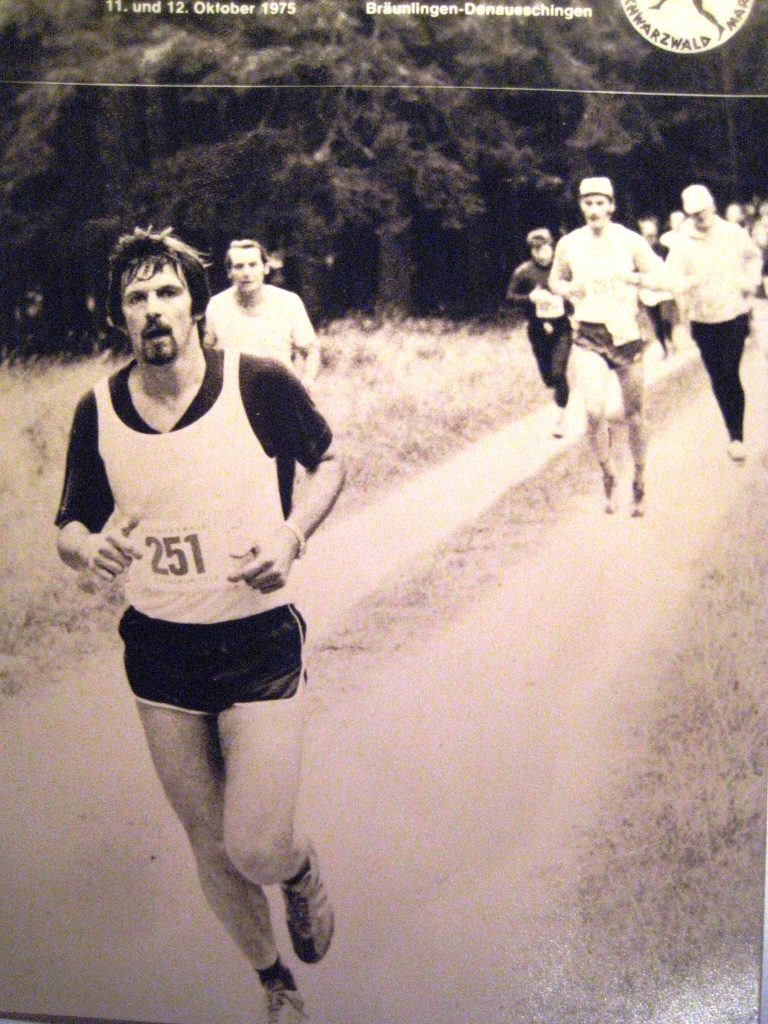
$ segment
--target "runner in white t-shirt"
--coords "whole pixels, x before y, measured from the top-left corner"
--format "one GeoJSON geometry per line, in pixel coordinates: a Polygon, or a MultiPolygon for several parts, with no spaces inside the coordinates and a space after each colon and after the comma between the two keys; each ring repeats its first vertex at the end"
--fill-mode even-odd
{"type": "Polygon", "coordinates": [[[607,513],[616,511],[616,472],[611,451],[611,433],[607,414],[608,384],[613,372],[620,386],[634,467],[632,516],[644,514],[646,435],[644,420],[644,379],[643,356],[646,345],[641,324],[640,289],[664,289],[664,264],[639,234],[611,221],[615,206],[613,183],[606,177],[589,177],[579,184],[579,202],[586,224],[563,237],[556,247],[549,285],[551,291],[570,300],[574,306],[575,329],[572,356],[577,382],[585,402],[589,438],[602,470],[607,513]]]}
{"type": "Polygon", "coordinates": [[[212,347],[237,349],[244,353],[273,358],[295,372],[306,386],[315,381],[320,365],[320,352],[317,337],[303,302],[297,294],[265,282],[269,267],[269,258],[263,245],[252,239],[231,241],[226,258],[227,273],[232,285],[210,299],[206,313],[205,343],[212,347]]]}

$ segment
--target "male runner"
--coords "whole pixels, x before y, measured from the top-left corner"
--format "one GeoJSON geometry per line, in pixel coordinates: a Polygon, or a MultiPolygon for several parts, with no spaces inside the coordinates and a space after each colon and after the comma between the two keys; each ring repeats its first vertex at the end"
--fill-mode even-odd
{"type": "Polygon", "coordinates": [[[525,237],[532,257],[518,266],[512,273],[505,300],[523,310],[526,317],[528,336],[542,380],[547,387],[553,389],[558,413],[552,432],[556,438],[564,437],[565,411],[570,396],[566,370],[572,340],[570,324],[564,300],[548,290],[548,280],[554,252],[553,238],[548,228],[536,228],[525,237]]]}
{"type": "Polygon", "coordinates": [[[646,435],[644,420],[644,381],[643,356],[645,343],[641,333],[639,290],[663,287],[664,264],[639,234],[611,221],[615,206],[613,185],[607,177],[583,178],[579,187],[579,205],[586,224],[563,237],[557,244],[549,282],[550,290],[573,302],[575,326],[573,355],[577,381],[584,397],[589,438],[601,468],[606,499],[605,511],[612,514],[616,509],[616,473],[611,450],[611,434],[607,413],[607,391],[610,374],[615,372],[620,386],[634,465],[632,516],[644,515],[646,435]]]}
{"type": "Polygon", "coordinates": [[[67,565],[108,582],[122,577],[129,605],[120,622],[128,681],[135,695],[153,762],[167,797],[189,836],[204,894],[214,912],[255,969],[265,989],[269,1024],[296,1024],[307,1019],[290,969],[279,959],[262,885],[281,884],[294,951],[305,962],[319,961],[332,941],[333,913],[320,877],[316,852],[294,823],[300,773],[305,680],[301,657],[306,625],[290,600],[291,565],[332,506],[344,480],[328,426],[295,376],[273,361],[201,347],[198,327],[210,295],[203,258],[169,231],[137,230],[120,238],[111,257],[108,309],[111,322],[129,336],[134,359],[80,399],[72,427],[63,494],[57,517],[59,554],[67,565]],[[295,459],[307,469],[305,485],[295,501],[291,489],[295,459]]]}
{"type": "Polygon", "coordinates": [[[308,387],[316,378],[320,367],[320,351],[316,335],[302,300],[297,294],[267,283],[265,279],[269,268],[269,257],[263,245],[252,239],[231,241],[226,256],[227,274],[232,286],[211,298],[206,313],[205,343],[220,348],[237,348],[242,352],[275,358],[297,374],[308,387]]]}
{"type": "Polygon", "coordinates": [[[756,294],[761,284],[762,256],[758,246],[742,226],[725,220],[717,214],[714,198],[705,185],[693,184],[682,191],[683,207],[688,217],[667,260],[667,266],[688,308],[692,336],[700,352],[729,435],[728,454],[733,461],[743,462],[747,455],[743,440],[744,428],[745,395],[739,374],[741,358],[750,329],[750,297],[756,294]]]}

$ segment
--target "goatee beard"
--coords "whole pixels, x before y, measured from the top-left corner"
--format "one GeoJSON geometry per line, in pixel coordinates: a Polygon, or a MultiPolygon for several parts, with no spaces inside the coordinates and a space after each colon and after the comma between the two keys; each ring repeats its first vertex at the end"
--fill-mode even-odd
{"type": "Polygon", "coordinates": [[[172,363],[178,356],[178,345],[173,337],[166,334],[142,340],[142,347],[143,357],[146,364],[160,366],[172,363]]]}

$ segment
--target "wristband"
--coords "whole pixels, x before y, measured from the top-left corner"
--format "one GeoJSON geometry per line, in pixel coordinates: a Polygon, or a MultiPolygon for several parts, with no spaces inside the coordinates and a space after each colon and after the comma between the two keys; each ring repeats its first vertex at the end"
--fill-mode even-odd
{"type": "Polygon", "coordinates": [[[286,520],[283,525],[293,534],[299,544],[298,551],[296,555],[296,559],[301,558],[305,553],[307,546],[307,539],[300,529],[290,522],[286,520]]]}

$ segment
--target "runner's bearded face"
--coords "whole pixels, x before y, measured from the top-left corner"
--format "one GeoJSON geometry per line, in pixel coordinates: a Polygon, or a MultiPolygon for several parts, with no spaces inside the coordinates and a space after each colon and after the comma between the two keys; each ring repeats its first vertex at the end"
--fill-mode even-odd
{"type": "Polygon", "coordinates": [[[192,298],[186,283],[171,265],[167,265],[154,272],[151,266],[140,268],[135,277],[123,287],[122,306],[126,327],[136,359],[148,365],[160,366],[171,364],[196,336],[196,320],[192,314],[192,298]]]}
{"type": "Polygon", "coordinates": [[[258,247],[232,247],[229,253],[228,277],[240,295],[244,297],[251,297],[258,294],[264,282],[267,270],[258,247]]]}
{"type": "Polygon", "coordinates": [[[581,197],[580,202],[580,208],[586,223],[593,231],[599,232],[609,223],[615,208],[614,202],[607,196],[599,194],[591,194],[581,197]]]}

